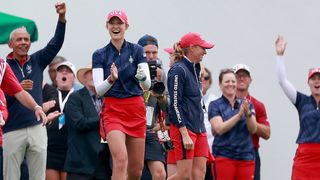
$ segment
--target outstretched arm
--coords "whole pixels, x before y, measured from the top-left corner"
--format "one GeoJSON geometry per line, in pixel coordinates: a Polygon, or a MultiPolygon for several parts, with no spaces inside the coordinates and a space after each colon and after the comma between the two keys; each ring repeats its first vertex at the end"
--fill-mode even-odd
{"type": "Polygon", "coordinates": [[[56,11],[59,15],[59,21],[62,22],[66,22],[65,16],[66,12],[66,6],[64,2],[59,2],[55,4],[56,11]]]}
{"type": "Polygon", "coordinates": [[[56,3],[55,6],[56,11],[59,16],[58,21],[54,35],[45,47],[34,54],[39,54],[40,56],[39,58],[40,60],[39,64],[44,70],[47,66],[59,52],[63,44],[65,35],[66,21],[65,17],[66,11],[66,6],[64,2],[58,2],[60,3],[56,3]]]}
{"type": "Polygon", "coordinates": [[[286,48],[286,43],[283,37],[284,36],[278,36],[278,37],[275,43],[276,51],[277,55],[276,64],[276,71],[278,80],[281,87],[286,95],[293,104],[295,104],[297,96],[297,91],[295,87],[287,80],[285,67],[284,64],[284,60],[283,56],[286,48]]]}
{"type": "Polygon", "coordinates": [[[23,105],[29,109],[33,111],[34,111],[38,121],[41,120],[43,121],[43,125],[45,125],[47,122],[47,118],[45,113],[43,112],[42,107],[37,104],[33,98],[27,91],[23,90],[19,92],[15,94],[14,93],[15,98],[23,105]]]}

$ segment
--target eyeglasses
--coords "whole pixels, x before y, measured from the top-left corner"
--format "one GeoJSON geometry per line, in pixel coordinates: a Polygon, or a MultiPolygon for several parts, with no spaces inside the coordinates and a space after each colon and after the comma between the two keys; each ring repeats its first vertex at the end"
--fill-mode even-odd
{"type": "Polygon", "coordinates": [[[247,74],[236,74],[236,78],[238,79],[245,78],[249,78],[251,77],[247,74]]]}

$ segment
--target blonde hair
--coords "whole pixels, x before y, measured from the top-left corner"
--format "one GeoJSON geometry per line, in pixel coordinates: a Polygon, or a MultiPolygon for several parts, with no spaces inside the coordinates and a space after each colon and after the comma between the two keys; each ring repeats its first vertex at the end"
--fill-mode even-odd
{"type": "Polygon", "coordinates": [[[181,48],[180,43],[181,42],[178,42],[174,44],[173,47],[173,53],[172,53],[174,58],[174,62],[176,62],[182,59],[182,57],[186,55],[187,49],[185,48],[181,48]]]}

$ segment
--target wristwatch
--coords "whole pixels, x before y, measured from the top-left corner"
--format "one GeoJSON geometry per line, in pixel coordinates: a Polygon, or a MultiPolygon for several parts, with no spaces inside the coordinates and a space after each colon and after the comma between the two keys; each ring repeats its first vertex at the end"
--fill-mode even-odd
{"type": "Polygon", "coordinates": [[[245,114],[246,118],[250,118],[252,115],[251,111],[250,111],[245,114]]]}

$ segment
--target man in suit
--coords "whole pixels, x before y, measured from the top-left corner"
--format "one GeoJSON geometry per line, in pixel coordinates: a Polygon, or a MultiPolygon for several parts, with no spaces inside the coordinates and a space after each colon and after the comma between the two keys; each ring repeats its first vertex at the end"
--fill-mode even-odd
{"type": "Polygon", "coordinates": [[[67,172],[67,180],[104,180],[111,179],[111,170],[109,166],[107,166],[109,163],[110,152],[106,143],[101,143],[101,138],[99,132],[99,114],[101,103],[102,102],[97,95],[94,86],[92,76],[92,70],[91,65],[89,66],[78,70],[77,75],[79,82],[85,86],[81,89],[71,94],[65,106],[64,112],[68,129],[68,149],[65,164],[65,169],[67,172]]]}

